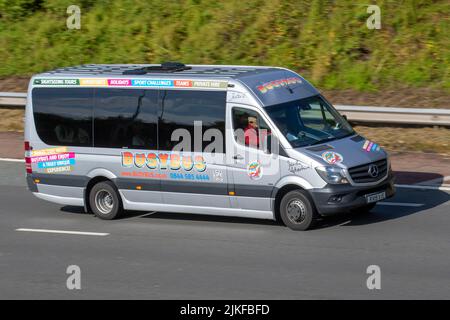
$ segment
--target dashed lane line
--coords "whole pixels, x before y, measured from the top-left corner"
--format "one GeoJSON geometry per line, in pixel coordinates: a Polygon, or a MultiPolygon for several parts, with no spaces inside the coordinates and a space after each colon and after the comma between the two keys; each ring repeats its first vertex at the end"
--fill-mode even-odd
{"type": "Polygon", "coordinates": [[[108,233],[86,232],[80,231],[73,231],[61,230],[41,229],[35,229],[23,228],[19,228],[15,230],[21,232],[29,232],[46,233],[63,234],[78,235],[99,236],[107,236],[110,234],[108,233]]]}

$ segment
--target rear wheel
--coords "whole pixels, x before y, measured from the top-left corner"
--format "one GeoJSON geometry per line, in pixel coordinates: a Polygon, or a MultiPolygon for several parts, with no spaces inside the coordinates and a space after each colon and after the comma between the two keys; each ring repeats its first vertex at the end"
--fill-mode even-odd
{"type": "Polygon", "coordinates": [[[298,230],[303,231],[308,229],[313,226],[314,220],[316,216],[316,211],[314,206],[305,191],[301,190],[295,190],[287,193],[282,199],[280,205],[280,215],[283,222],[286,226],[293,230],[298,230]]]}
{"type": "Polygon", "coordinates": [[[114,184],[110,181],[104,181],[98,183],[94,185],[90,192],[89,199],[91,208],[95,215],[100,218],[106,220],[110,220],[115,219],[121,216],[123,212],[122,204],[120,196],[114,184]]]}

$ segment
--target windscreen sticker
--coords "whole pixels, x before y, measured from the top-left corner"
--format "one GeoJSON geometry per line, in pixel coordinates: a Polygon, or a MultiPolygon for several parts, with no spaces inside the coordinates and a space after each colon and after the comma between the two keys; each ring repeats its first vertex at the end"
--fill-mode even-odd
{"type": "Polygon", "coordinates": [[[258,180],[262,178],[263,174],[263,170],[261,164],[257,161],[255,161],[248,164],[247,169],[248,176],[253,180],[258,180]]]}
{"type": "Polygon", "coordinates": [[[102,87],[137,87],[162,88],[166,87],[171,88],[199,88],[222,89],[227,89],[228,85],[228,81],[214,80],[197,80],[181,79],[177,80],[163,79],[139,79],[97,78],[66,79],[56,79],[51,78],[47,79],[34,79],[33,84],[37,86],[79,86],[102,87]]]}
{"type": "Polygon", "coordinates": [[[67,152],[67,147],[59,147],[57,148],[52,148],[37,150],[33,150],[31,154],[31,163],[37,164],[37,169],[43,169],[45,173],[58,173],[72,171],[75,164],[75,152],[67,152]]]}
{"type": "Polygon", "coordinates": [[[289,77],[291,78],[280,79],[271,81],[258,86],[257,87],[258,90],[262,93],[266,93],[271,90],[282,87],[285,87],[292,84],[301,84],[302,82],[301,78],[295,77],[289,77]]]}
{"type": "Polygon", "coordinates": [[[331,151],[327,151],[322,154],[322,159],[328,163],[331,164],[337,164],[342,162],[343,160],[343,156],[338,153],[331,151]]]}
{"type": "Polygon", "coordinates": [[[377,144],[368,140],[366,140],[362,148],[367,152],[376,151],[380,151],[380,146],[377,144]]]}

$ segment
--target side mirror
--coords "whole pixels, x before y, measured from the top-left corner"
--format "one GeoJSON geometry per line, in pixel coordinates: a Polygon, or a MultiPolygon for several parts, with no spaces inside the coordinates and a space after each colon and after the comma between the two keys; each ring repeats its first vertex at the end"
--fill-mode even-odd
{"type": "Polygon", "coordinates": [[[348,119],[346,115],[344,115],[346,114],[342,115],[345,120],[348,121],[348,119]]]}

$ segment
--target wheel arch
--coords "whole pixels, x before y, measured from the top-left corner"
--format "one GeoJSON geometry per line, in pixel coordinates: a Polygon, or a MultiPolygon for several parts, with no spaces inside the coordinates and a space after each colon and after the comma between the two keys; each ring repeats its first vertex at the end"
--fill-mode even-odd
{"type": "MultiPolygon", "coordinates": [[[[302,190],[306,191],[313,188],[310,183],[304,179],[300,177],[296,176],[288,176],[283,178],[277,183],[272,196],[272,199],[274,199],[273,206],[274,219],[277,221],[281,221],[280,214],[280,207],[281,199],[289,192],[295,190],[302,190]]],[[[311,197],[311,201],[314,206],[315,205],[311,197]]]]}
{"type": "MultiPolygon", "coordinates": [[[[89,197],[90,192],[95,185],[100,182],[106,181],[110,181],[111,182],[117,187],[114,181],[115,180],[104,176],[95,176],[90,179],[87,184],[84,190],[84,196],[83,194],[84,202],[84,206],[85,212],[89,213],[93,213],[92,212],[90,204],[89,197]]],[[[119,191],[118,194],[120,198],[121,196],[120,192],[119,191]]]]}

